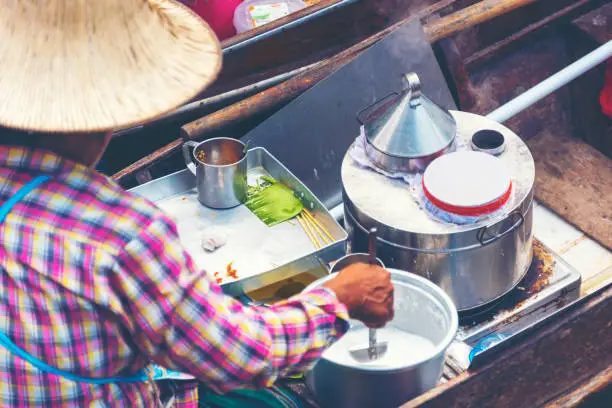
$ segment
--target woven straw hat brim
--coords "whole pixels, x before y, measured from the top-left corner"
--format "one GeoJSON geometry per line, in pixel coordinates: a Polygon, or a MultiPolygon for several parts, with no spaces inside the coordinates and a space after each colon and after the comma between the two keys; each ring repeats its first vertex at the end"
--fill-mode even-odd
{"type": "Polygon", "coordinates": [[[210,27],[189,8],[171,0],[42,0],[34,1],[0,0],[0,126],[36,132],[86,133],[125,128],[149,121],[174,109],[192,99],[214,81],[220,70],[222,57],[219,42],[210,27]]]}

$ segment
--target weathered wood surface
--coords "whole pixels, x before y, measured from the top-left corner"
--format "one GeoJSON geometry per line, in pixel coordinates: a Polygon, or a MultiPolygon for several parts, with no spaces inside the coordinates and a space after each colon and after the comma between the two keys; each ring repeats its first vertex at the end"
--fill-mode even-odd
{"type": "Polygon", "coordinates": [[[574,24],[579,27],[585,32],[589,33],[598,43],[603,44],[611,40],[612,40],[612,3],[608,3],[600,8],[584,15],[574,21],[574,24]]]}
{"type": "MultiPolygon", "coordinates": [[[[198,139],[220,135],[241,134],[240,130],[244,128],[248,129],[254,125],[254,118],[265,118],[309,88],[315,85],[318,80],[325,77],[352,59],[366,48],[382,38],[402,23],[399,23],[369,38],[340,54],[322,63],[318,64],[318,68],[310,71],[222,110],[212,113],[210,117],[205,117],[199,122],[200,136],[193,136],[198,139]]],[[[520,39],[527,37],[537,29],[551,26],[552,21],[546,17],[546,10],[556,7],[556,3],[548,0],[532,1],[532,6],[526,8],[529,13],[517,12],[481,25],[490,27],[501,23],[508,26],[504,21],[508,19],[516,22],[519,17],[523,15],[523,20],[533,18],[534,10],[543,16],[546,21],[541,24],[536,23],[531,29],[521,30],[520,39]]],[[[113,175],[116,181],[123,181],[177,150],[179,144],[177,140],[113,175]],[[167,148],[171,145],[172,149],[167,148]]],[[[418,15],[421,20],[435,23],[435,15],[443,10],[464,5],[467,1],[453,0],[444,0],[422,10],[418,15]]],[[[555,17],[566,17],[572,13],[581,11],[584,0],[561,0],[559,7],[564,4],[570,4],[569,8],[563,8],[555,17]],[[581,3],[576,7],[571,7],[572,3],[581,3]]],[[[506,6],[499,1],[487,2],[487,8],[480,3],[469,7],[473,10],[466,14],[472,16],[474,7],[480,7],[488,13],[493,9],[504,10],[506,6]]],[[[471,95],[464,91],[473,88],[467,83],[465,89],[460,91],[460,96],[465,100],[473,99],[471,95]]],[[[462,20],[452,16],[446,16],[446,20],[455,24],[462,20]]],[[[440,31],[436,26],[425,25],[433,32],[440,31]]],[[[498,47],[493,44],[495,49],[505,48],[509,44],[505,43],[498,47]]],[[[470,104],[463,103],[462,109],[470,109],[470,104]]],[[[597,3],[599,0],[592,0],[589,4],[597,3]]],[[[456,57],[460,64],[461,54],[456,57]]],[[[523,2],[513,3],[519,7],[523,2]]],[[[493,54],[485,54],[487,59],[493,54]]],[[[512,27],[506,27],[507,31],[512,27]]],[[[477,106],[476,111],[480,111],[477,106]]]]}
{"type": "Polygon", "coordinates": [[[527,142],[535,159],[536,167],[536,179],[535,190],[537,199],[575,226],[612,251],[612,160],[582,141],[545,132],[527,142]]]}
{"type": "MultiPolygon", "coordinates": [[[[234,125],[239,121],[257,115],[264,115],[268,112],[274,111],[314,85],[319,81],[353,59],[366,48],[383,38],[406,21],[402,21],[331,58],[321,63],[317,68],[310,71],[308,75],[298,75],[274,87],[261,92],[232,105],[233,109],[229,110],[225,109],[215,112],[191,123],[196,129],[208,129],[211,133],[230,124],[234,125]]],[[[177,139],[165,146],[116,173],[111,177],[120,184],[123,179],[147,168],[180,148],[181,140],[177,139]]],[[[432,6],[426,7],[416,14],[414,18],[424,18],[457,1],[458,0],[441,0],[432,6]]],[[[183,137],[197,139],[191,130],[183,130],[183,137]]]]}
{"type": "Polygon", "coordinates": [[[594,407],[598,406],[603,408],[612,405],[612,399],[612,395],[603,396],[603,392],[607,393],[612,391],[612,366],[606,369],[602,372],[589,379],[572,390],[547,403],[544,408],[565,408],[582,407],[586,405],[594,407]]]}
{"type": "MultiPolygon", "coordinates": [[[[187,124],[182,127],[183,134],[186,139],[199,139],[208,133],[214,132],[239,120],[243,120],[255,114],[259,114],[287,103],[342,66],[353,60],[356,56],[375,43],[379,41],[406,21],[402,20],[322,63],[318,66],[287,81],[253,96],[205,117],[187,124]]],[[[431,42],[447,37],[460,31],[532,3],[538,0],[483,0],[458,12],[441,18],[424,26],[425,31],[431,42]]]]}
{"type": "Polygon", "coordinates": [[[135,162],[129,166],[116,173],[112,177],[112,179],[119,183],[126,177],[134,175],[136,172],[144,170],[149,166],[165,158],[172,153],[178,151],[181,147],[183,141],[180,138],[175,140],[163,147],[135,162]]]}
{"type": "Polygon", "coordinates": [[[222,42],[222,48],[229,48],[245,42],[270,31],[281,28],[286,25],[299,19],[338,3],[339,3],[343,0],[322,0],[309,3],[305,2],[309,7],[298,11],[262,26],[256,27],[246,32],[235,35],[223,41],[222,42]]]}
{"type": "MultiPolygon", "coordinates": [[[[308,71],[296,77],[299,82],[292,85],[292,89],[299,87],[301,91],[285,93],[283,84],[279,85],[252,97],[248,105],[249,109],[243,111],[245,103],[240,103],[229,106],[223,109],[221,114],[215,116],[214,120],[206,119],[201,122],[195,121],[186,125],[183,130],[185,135],[192,139],[197,139],[203,137],[205,133],[214,132],[239,120],[245,120],[255,113],[277,109],[314,85],[323,76],[315,71],[320,70],[329,70],[328,64],[338,67],[349,62],[370,46],[386,36],[400,25],[405,23],[409,18],[405,18],[358,43],[308,71]],[[261,106],[261,111],[257,106],[264,98],[268,99],[261,106]],[[225,115],[232,118],[231,122],[225,119],[225,115]]],[[[556,3],[569,5],[560,10],[550,18],[546,17],[540,22],[519,32],[515,38],[501,40],[497,47],[502,48],[512,42],[525,36],[559,18],[580,10],[586,5],[603,3],[601,0],[565,0],[554,2],[542,0],[484,0],[464,8],[457,12],[434,20],[425,24],[426,33],[432,42],[448,37],[469,28],[507,14],[517,9],[537,3],[551,7],[556,3]]],[[[448,2],[448,4],[437,3],[418,13],[418,17],[424,20],[436,10],[440,10],[441,6],[453,4],[457,2],[448,2]]],[[[488,50],[489,54],[495,50],[488,50]]]]}
{"type": "MultiPolygon", "coordinates": [[[[569,86],[574,104],[572,119],[577,127],[584,130],[578,136],[610,158],[612,158],[612,119],[603,114],[599,100],[601,90],[603,86],[603,80],[606,67],[602,64],[574,81],[569,86]]],[[[612,2],[607,4],[575,20],[568,28],[568,35],[572,38],[570,50],[573,55],[573,59],[577,59],[597,46],[612,40],[612,2]]]]}
{"type": "Polygon", "coordinates": [[[280,67],[287,71],[325,59],[396,22],[430,6],[440,8],[451,0],[413,0],[409,1],[397,0],[361,0],[348,3],[343,3],[338,0],[323,0],[317,4],[257,28],[223,41],[222,46],[224,53],[223,69],[218,79],[203,95],[212,95],[247,85],[272,75],[280,67]]]}
{"type": "Polygon", "coordinates": [[[430,39],[435,40],[448,37],[458,32],[474,26],[492,19],[521,7],[534,3],[537,0],[483,0],[458,12],[439,19],[428,26],[426,31],[430,39]]]}
{"type": "Polygon", "coordinates": [[[523,45],[525,40],[532,37],[532,34],[538,31],[542,32],[542,29],[552,28],[561,23],[567,22],[578,15],[581,15],[585,9],[595,8],[597,4],[603,3],[609,0],[580,0],[571,3],[564,7],[533,23],[528,25],[515,33],[476,52],[466,58],[465,63],[468,69],[471,70],[489,61],[490,59],[511,46],[517,47],[523,45]]]}
{"type": "Polygon", "coordinates": [[[582,299],[551,319],[525,333],[515,344],[499,354],[491,363],[461,375],[407,403],[402,408],[429,407],[452,408],[456,407],[467,408],[493,407],[498,408],[538,407],[545,405],[564,393],[571,392],[593,377],[598,376],[598,384],[590,386],[592,391],[606,385],[609,380],[605,373],[612,363],[612,324],[610,318],[612,314],[612,285],[608,287],[591,296],[582,299]]]}

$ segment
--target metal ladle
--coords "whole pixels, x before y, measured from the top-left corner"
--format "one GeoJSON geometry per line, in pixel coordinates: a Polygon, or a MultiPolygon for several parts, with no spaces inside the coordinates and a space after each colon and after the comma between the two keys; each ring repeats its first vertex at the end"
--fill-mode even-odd
{"type": "MultiPolygon", "coordinates": [[[[349,349],[349,352],[353,358],[359,362],[366,362],[378,359],[387,352],[388,345],[387,342],[377,342],[376,329],[369,329],[369,343],[367,347],[363,346],[357,346],[349,349]]],[[[377,265],[376,249],[377,229],[373,227],[368,234],[369,258],[369,263],[372,265],[377,265]]]]}

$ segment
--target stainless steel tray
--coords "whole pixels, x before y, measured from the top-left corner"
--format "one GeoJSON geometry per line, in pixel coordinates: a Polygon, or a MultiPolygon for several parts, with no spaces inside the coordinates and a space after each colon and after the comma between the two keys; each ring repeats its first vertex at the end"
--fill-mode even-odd
{"type": "Polygon", "coordinates": [[[243,205],[227,210],[216,210],[205,207],[197,201],[196,180],[190,171],[186,169],[136,187],[129,190],[152,201],[175,220],[181,242],[198,267],[207,271],[212,277],[216,271],[223,280],[221,285],[227,294],[237,295],[269,285],[307,271],[324,263],[330,262],[344,255],[347,234],[317,198],[285,167],[264,148],[255,148],[248,151],[248,183],[252,186],[261,175],[268,175],[282,182],[298,194],[305,205],[326,228],[334,239],[333,243],[317,249],[297,222],[291,220],[273,227],[268,227],[243,205]],[[201,248],[201,238],[211,227],[227,235],[226,245],[209,254],[201,248]],[[234,280],[226,276],[226,267],[231,261],[239,279],[234,280]]]}

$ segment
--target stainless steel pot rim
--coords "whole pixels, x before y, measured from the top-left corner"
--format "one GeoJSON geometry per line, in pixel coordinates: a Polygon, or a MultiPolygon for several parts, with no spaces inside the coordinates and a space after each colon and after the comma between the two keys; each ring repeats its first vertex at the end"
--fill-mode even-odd
{"type": "MultiPolygon", "coordinates": [[[[385,152],[381,150],[373,144],[372,144],[368,138],[364,136],[365,138],[366,147],[370,147],[380,154],[391,158],[398,159],[402,159],[421,160],[426,159],[433,158],[455,144],[456,134],[449,142],[440,149],[427,154],[410,156],[411,155],[397,155],[385,152]]],[[[373,161],[375,159],[369,158],[373,161]]]]}
{"type": "MultiPolygon", "coordinates": [[[[330,274],[335,273],[336,265],[340,264],[340,263],[349,259],[357,256],[366,258],[370,255],[367,253],[355,252],[357,253],[348,253],[330,264],[329,271],[330,274]]],[[[378,263],[382,268],[386,268],[385,264],[383,263],[381,259],[377,257],[376,259],[378,263]]]]}
{"type": "MultiPolygon", "coordinates": [[[[347,369],[371,373],[378,373],[382,374],[405,371],[405,370],[419,365],[429,360],[432,360],[445,353],[455,337],[458,329],[458,314],[456,306],[449,296],[437,285],[425,278],[407,271],[391,268],[386,269],[394,275],[404,275],[414,282],[425,287],[429,290],[428,294],[433,297],[434,301],[441,303],[442,307],[450,311],[450,316],[449,327],[445,336],[435,347],[435,351],[423,358],[411,364],[395,368],[390,368],[371,366],[349,365],[338,363],[334,361],[328,360],[323,357],[321,359],[327,362],[347,369]]],[[[338,273],[333,273],[317,280],[308,285],[302,292],[306,292],[318,287],[323,283],[334,278],[338,273]]]]}
{"type": "Polygon", "coordinates": [[[235,166],[241,163],[247,159],[248,154],[247,149],[247,145],[243,142],[238,139],[231,138],[227,137],[216,137],[214,138],[210,138],[198,143],[193,147],[193,153],[195,161],[199,164],[215,168],[222,168],[235,166]],[[199,160],[195,155],[200,148],[204,145],[216,141],[227,141],[236,142],[241,145],[242,145],[243,149],[240,159],[233,163],[221,165],[206,163],[199,160]]]}
{"type": "MultiPolygon", "coordinates": [[[[452,248],[425,248],[414,246],[408,246],[404,244],[389,240],[383,234],[376,239],[386,245],[399,249],[415,251],[432,254],[442,254],[465,251],[482,247],[483,245],[476,239],[469,245],[465,245],[452,248]]],[[[472,230],[476,235],[478,231],[484,228],[491,228],[506,220],[510,214],[497,215],[489,220],[479,222],[471,225],[475,227],[472,230]]],[[[439,239],[446,239],[454,233],[465,233],[467,230],[452,231],[442,234],[407,231],[399,230],[403,233],[430,238],[439,239]]],[[[364,232],[368,231],[355,216],[345,203],[344,213],[346,218],[348,216],[354,227],[357,227],[360,231],[364,232]]],[[[368,217],[370,225],[378,228],[379,231],[384,231],[390,227],[368,217]]],[[[517,209],[524,216],[528,213],[533,205],[533,199],[531,199],[528,204],[527,208],[523,211],[521,208],[517,209]]]]}

